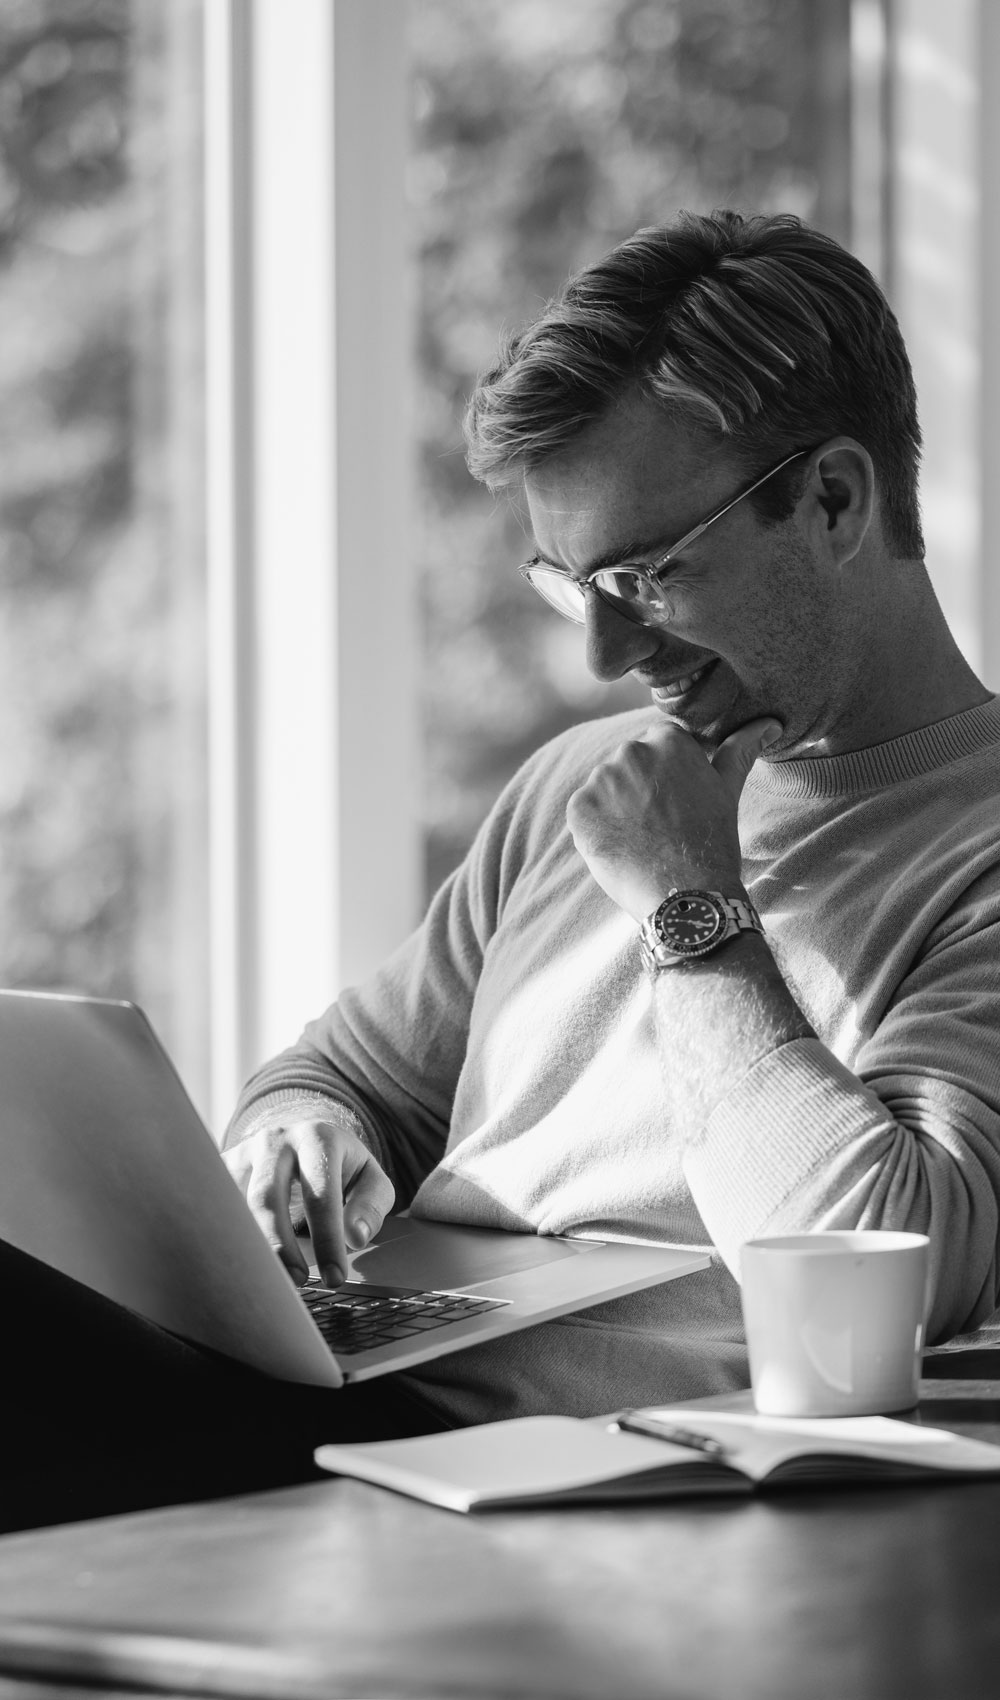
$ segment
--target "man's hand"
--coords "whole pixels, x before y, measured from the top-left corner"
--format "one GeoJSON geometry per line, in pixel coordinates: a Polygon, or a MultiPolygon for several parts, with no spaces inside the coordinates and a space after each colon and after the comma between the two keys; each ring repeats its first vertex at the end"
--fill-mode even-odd
{"type": "Polygon", "coordinates": [[[638,922],[659,905],[669,888],[717,889],[730,894],[742,885],[742,861],[737,825],[739,799],[748,774],[759,753],[779,734],[779,723],[767,718],[750,721],[722,741],[711,760],[693,737],[668,721],[623,744],[611,759],[598,765],[585,783],[568,800],[567,821],[576,846],[598,884],[638,922]]]}
{"type": "Polygon", "coordinates": [[[377,1232],[394,1201],[394,1189],[387,1176],[350,1125],[348,1112],[342,1121],[307,1120],[263,1130],[221,1154],[266,1237],[298,1285],[308,1279],[308,1267],[292,1223],[292,1193],[295,1183],[300,1185],[305,1215],[322,1281],[332,1287],[347,1279],[349,1250],[360,1251],[377,1232]]]}

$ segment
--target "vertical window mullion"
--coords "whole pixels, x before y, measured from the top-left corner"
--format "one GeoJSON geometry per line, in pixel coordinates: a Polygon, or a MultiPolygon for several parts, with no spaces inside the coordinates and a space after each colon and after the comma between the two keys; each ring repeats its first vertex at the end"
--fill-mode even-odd
{"type": "Polygon", "coordinates": [[[980,430],[982,382],[980,347],[981,196],[984,164],[979,152],[980,105],[985,88],[978,44],[979,0],[957,0],[945,10],[933,0],[893,0],[886,12],[890,132],[887,161],[890,217],[886,270],[891,298],[911,355],[924,435],[922,498],[928,570],[954,635],[974,668],[982,669],[983,497],[983,447],[980,430]]]}
{"type": "Polygon", "coordinates": [[[408,292],[403,191],[406,143],[405,65],[400,0],[363,5],[297,0],[293,30],[285,0],[206,0],[208,54],[210,531],[212,722],[214,1117],[221,1123],[241,1077],[268,1053],[290,1041],[343,984],[369,972],[414,922],[419,887],[416,799],[415,612],[407,521],[410,452],[408,292]]]}

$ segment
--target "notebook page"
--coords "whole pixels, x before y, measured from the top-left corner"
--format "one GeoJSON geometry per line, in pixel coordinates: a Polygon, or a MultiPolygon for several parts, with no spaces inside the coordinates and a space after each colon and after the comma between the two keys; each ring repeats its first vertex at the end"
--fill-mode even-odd
{"type": "Polygon", "coordinates": [[[336,1444],[319,1447],[315,1460],[326,1470],[376,1483],[452,1509],[469,1510],[478,1505],[509,1503],[575,1493],[600,1484],[660,1472],[689,1481],[722,1473],[711,1457],[659,1440],[623,1434],[603,1425],[563,1417],[535,1416],[408,1439],[359,1444],[336,1444]]]}
{"type": "Polygon", "coordinates": [[[905,1466],[910,1469],[1000,1475],[1000,1447],[944,1430],[877,1416],[819,1418],[771,1417],[746,1409],[724,1411],[716,1405],[700,1408],[693,1403],[645,1409],[642,1417],[699,1433],[722,1444],[727,1462],[759,1482],[789,1460],[811,1457],[855,1459],[905,1466]]]}

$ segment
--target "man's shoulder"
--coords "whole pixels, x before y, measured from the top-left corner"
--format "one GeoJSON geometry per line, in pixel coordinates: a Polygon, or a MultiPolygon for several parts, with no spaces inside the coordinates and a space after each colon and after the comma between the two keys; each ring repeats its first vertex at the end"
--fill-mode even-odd
{"type": "Polygon", "coordinates": [[[574,770],[584,770],[584,776],[592,767],[615,751],[624,741],[641,736],[658,722],[658,712],[651,707],[626,711],[578,723],[550,739],[540,747],[525,766],[539,773],[548,773],[563,769],[568,773],[574,770]]]}
{"type": "Polygon", "coordinates": [[[569,796],[584,783],[595,766],[612,755],[625,740],[641,736],[656,722],[657,712],[650,708],[623,712],[578,723],[550,738],[528,757],[505,788],[490,815],[490,826],[507,832],[523,828],[533,834],[549,832],[553,823],[562,825],[569,796]]]}

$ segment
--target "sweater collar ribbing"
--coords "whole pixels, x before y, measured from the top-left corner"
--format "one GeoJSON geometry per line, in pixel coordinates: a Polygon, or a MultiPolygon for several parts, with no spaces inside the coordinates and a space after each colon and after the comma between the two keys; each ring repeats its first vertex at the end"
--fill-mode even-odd
{"type": "Polygon", "coordinates": [[[886,742],[836,756],[801,758],[773,762],[759,761],[752,772],[753,785],[766,795],[785,798],[851,796],[888,788],[972,755],[1000,742],[1000,696],[994,696],[984,704],[886,742]]]}

